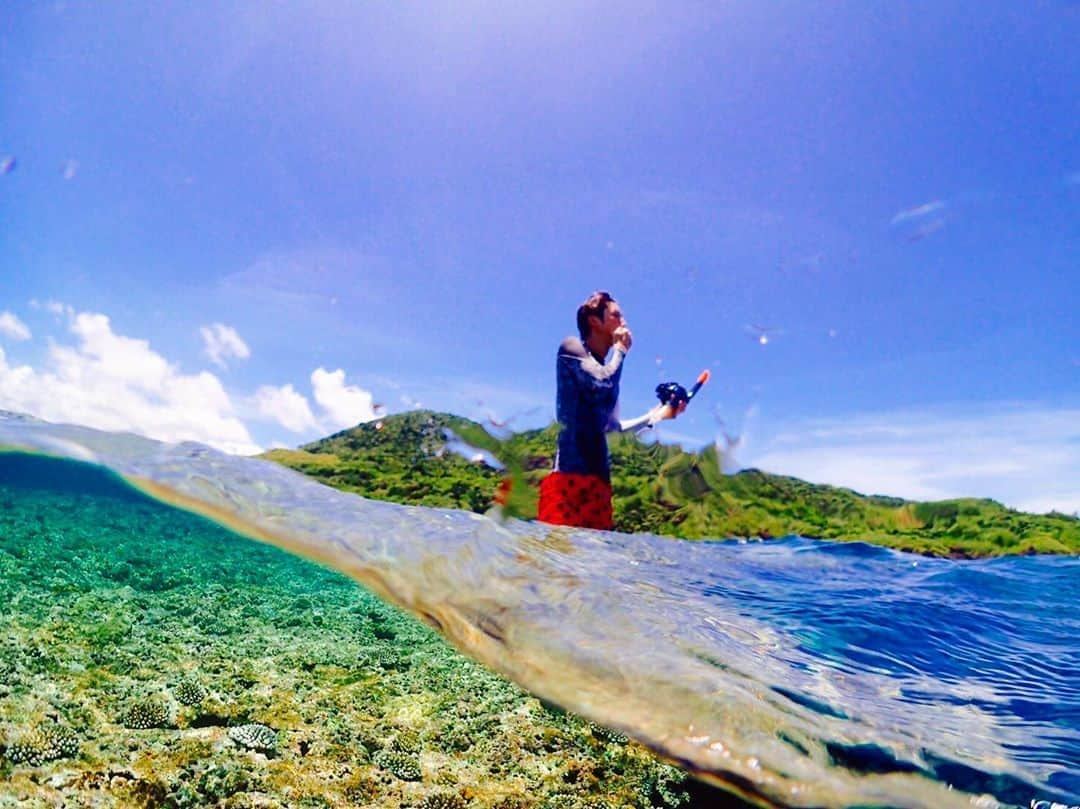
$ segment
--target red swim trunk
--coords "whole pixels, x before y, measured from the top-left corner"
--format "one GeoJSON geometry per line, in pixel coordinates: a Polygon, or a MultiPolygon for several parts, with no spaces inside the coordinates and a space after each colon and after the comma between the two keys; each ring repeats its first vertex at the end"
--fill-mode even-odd
{"type": "Polygon", "coordinates": [[[553,471],[541,482],[538,512],[538,520],[550,524],[606,530],[613,530],[612,491],[610,484],[598,476],[553,471]]]}

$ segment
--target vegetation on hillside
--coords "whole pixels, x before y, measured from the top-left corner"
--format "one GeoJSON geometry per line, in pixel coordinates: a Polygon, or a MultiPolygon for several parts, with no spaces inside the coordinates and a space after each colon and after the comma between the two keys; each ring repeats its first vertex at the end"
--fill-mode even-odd
{"type": "MultiPolygon", "coordinates": [[[[929,555],[971,557],[1024,553],[1080,553],[1080,519],[1063,514],[1033,515],[1010,510],[990,499],[962,499],[921,503],[891,497],[863,495],[848,489],[817,484],[751,469],[727,476],[721,472],[721,459],[714,446],[692,454],[675,446],[644,442],[627,433],[609,436],[612,462],[615,522],[619,531],[653,533],[686,538],[723,537],[777,537],[795,533],[809,537],[864,541],[929,555]]],[[[515,478],[510,506],[516,515],[535,517],[536,486],[551,467],[558,425],[497,438],[465,418],[428,411],[414,411],[348,429],[295,450],[272,449],[264,456],[340,489],[399,503],[460,508],[482,513],[491,507],[493,495],[505,476],[515,478]],[[480,449],[499,459],[502,471],[475,456],[480,449]]]]}

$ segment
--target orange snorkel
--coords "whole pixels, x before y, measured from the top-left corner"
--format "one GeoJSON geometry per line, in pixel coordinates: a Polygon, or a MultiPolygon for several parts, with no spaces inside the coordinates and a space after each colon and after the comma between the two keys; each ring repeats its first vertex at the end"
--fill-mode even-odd
{"type": "Polygon", "coordinates": [[[710,371],[706,369],[701,372],[701,373],[687,395],[687,401],[693,398],[701,388],[710,378],[710,371]]]}

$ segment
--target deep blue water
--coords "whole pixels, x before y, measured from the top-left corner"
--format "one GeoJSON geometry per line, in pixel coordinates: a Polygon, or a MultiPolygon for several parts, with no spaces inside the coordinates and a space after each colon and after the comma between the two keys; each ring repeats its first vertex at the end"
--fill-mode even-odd
{"type": "MultiPolygon", "coordinates": [[[[964,561],[925,558],[862,543],[835,543],[789,538],[741,554],[737,580],[714,566],[698,580],[706,595],[738,603],[745,614],[791,633],[800,642],[792,663],[804,667],[803,654],[833,672],[855,678],[875,673],[896,684],[900,701],[913,705],[973,707],[996,718],[1000,727],[1023,731],[1000,742],[1013,758],[1048,772],[1047,782],[1060,791],[1062,800],[1080,801],[1080,604],[1077,600],[1080,560],[1074,557],[1036,556],[964,561]]],[[[955,785],[988,791],[983,776],[941,760],[935,763],[940,775],[955,785]]],[[[1026,784],[1008,785],[1007,778],[992,791],[1023,805],[1032,797],[1026,784]]],[[[818,705],[818,710],[845,714],[846,706],[818,705]]]]}

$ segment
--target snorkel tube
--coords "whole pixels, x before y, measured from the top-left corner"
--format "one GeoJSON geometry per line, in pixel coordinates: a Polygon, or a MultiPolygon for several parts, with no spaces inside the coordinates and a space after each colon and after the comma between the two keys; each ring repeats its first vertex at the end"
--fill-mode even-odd
{"type": "Polygon", "coordinates": [[[695,383],[688,393],[688,401],[694,397],[702,387],[710,378],[710,371],[705,368],[699,375],[695,383]]]}

